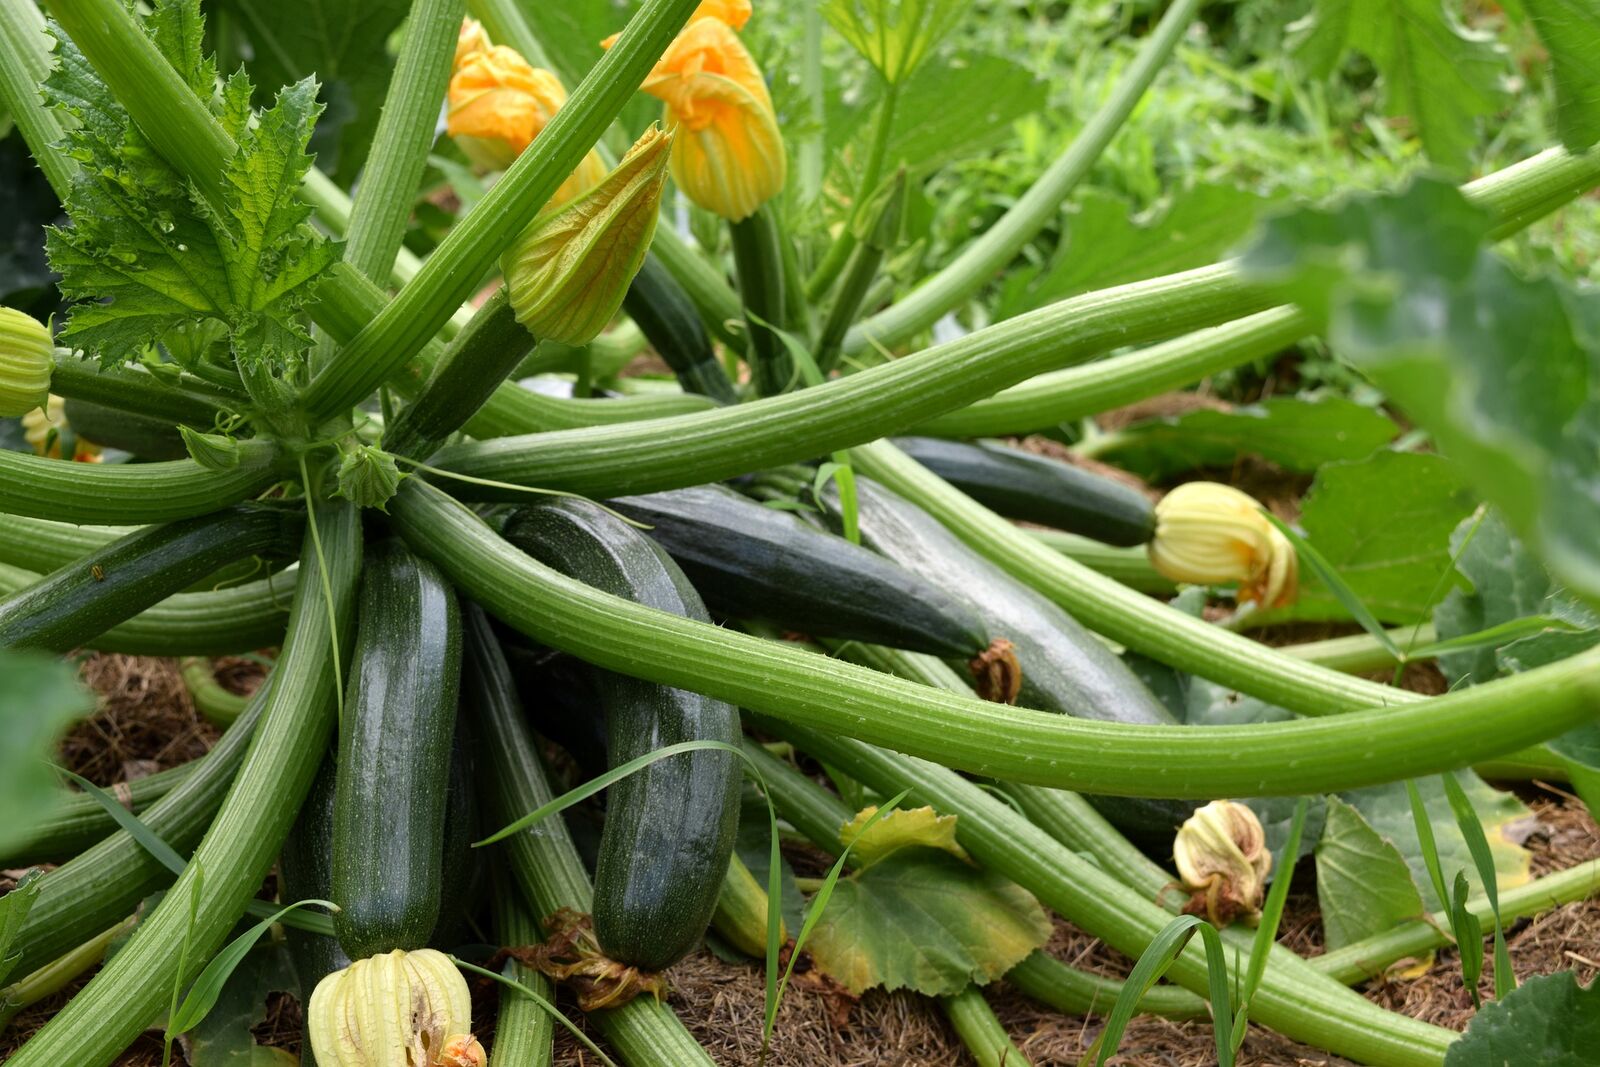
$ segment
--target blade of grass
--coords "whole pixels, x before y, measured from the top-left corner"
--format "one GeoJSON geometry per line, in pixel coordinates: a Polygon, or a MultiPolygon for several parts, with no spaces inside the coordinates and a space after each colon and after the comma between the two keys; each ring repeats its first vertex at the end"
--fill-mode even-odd
{"type": "Polygon", "coordinates": [[[551,1002],[526,986],[506,976],[467,962],[451,954],[449,958],[458,968],[492,979],[530,999],[542,1009],[554,1018],[573,1035],[575,1039],[596,1056],[607,1067],[618,1067],[613,1060],[551,1002]]]}
{"type": "Polygon", "coordinates": [[[1455,879],[1453,897],[1450,905],[1451,923],[1455,933],[1464,981],[1476,1009],[1482,1005],[1478,988],[1483,962],[1482,932],[1479,920],[1467,907],[1471,887],[1464,871],[1458,871],[1455,879]]]}
{"type": "MultiPolygon", "coordinates": [[[[764,1021],[762,1050],[758,1063],[764,1064],[775,1020],[777,1007],[787,986],[804,944],[824,911],[850,854],[854,841],[844,847],[809,905],[773,1002],[770,1006],[764,1021]]],[[[885,802],[864,823],[854,840],[859,840],[872,825],[897,807],[911,791],[908,787],[885,802]]],[[[769,917],[773,909],[769,905],[769,917]]]]}
{"type": "Polygon", "coordinates": [[[204,881],[204,868],[197,862],[190,893],[188,921],[186,925],[177,968],[174,973],[173,985],[168,1015],[168,1023],[163,1034],[163,1052],[162,1067],[170,1067],[173,1041],[179,1032],[173,1028],[172,1021],[177,1017],[184,973],[186,973],[194,928],[204,881]]]}
{"type": "Polygon", "coordinates": [[[180,1008],[170,1016],[167,1031],[168,1038],[187,1031],[199,1024],[215,1005],[228,979],[249,952],[273,924],[295,910],[313,904],[335,911],[340,909],[330,901],[312,898],[294,902],[277,910],[237,937],[212,959],[191,987],[180,1008]]]}
{"type": "Polygon", "coordinates": [[[1434,833],[1423,801],[1414,781],[1407,779],[1406,786],[1413,819],[1424,861],[1441,907],[1448,908],[1450,901],[1439,858],[1434,833]]]}
{"type": "Polygon", "coordinates": [[[1500,915],[1496,867],[1480,819],[1453,772],[1442,775],[1447,796],[1458,825],[1472,856],[1489,903],[1494,922],[1495,996],[1500,1000],[1517,987],[1504,937],[1503,925],[1500,915]]]}
{"type": "Polygon", "coordinates": [[[1185,947],[1198,928],[1207,924],[1197,916],[1177,916],[1152,939],[1128,976],[1099,1037],[1080,1062],[1080,1067],[1090,1062],[1090,1053],[1094,1054],[1093,1065],[1103,1067],[1106,1059],[1116,1051],[1126,1027],[1135,1014],[1139,1001],[1160,978],[1185,947]]]}
{"type": "Polygon", "coordinates": [[[1202,923],[1199,928],[1207,958],[1209,999],[1213,1019],[1214,1041],[1217,1052],[1219,1067],[1234,1067],[1236,1043],[1233,1038],[1231,996],[1226,956],[1219,931],[1209,923],[1202,923]]]}
{"type": "Polygon", "coordinates": [[[1354,620],[1401,664],[1408,658],[1406,654],[1329,561],[1308,541],[1288,525],[1263,508],[1261,514],[1284,534],[1301,558],[1334,595],[1354,620]]]}
{"type": "MultiPolygon", "coordinates": [[[[57,770],[72,780],[107,812],[118,825],[174,875],[182,876],[188,862],[145,823],[104,790],[71,771],[57,766],[57,770]]],[[[290,914],[281,917],[284,924],[312,933],[330,937],[335,935],[330,918],[317,914],[290,914]]],[[[274,914],[272,903],[254,898],[246,906],[246,913],[258,919],[274,914]]]]}
{"type": "Polygon", "coordinates": [[[1299,847],[1308,810],[1308,798],[1302,796],[1297,802],[1288,837],[1283,850],[1283,863],[1270,888],[1252,946],[1248,967],[1236,1014],[1232,1023],[1231,1046],[1236,1055],[1246,1033],[1250,1002],[1264,975],[1270,950],[1275,941],[1289,888],[1299,856],[1299,847]]]}

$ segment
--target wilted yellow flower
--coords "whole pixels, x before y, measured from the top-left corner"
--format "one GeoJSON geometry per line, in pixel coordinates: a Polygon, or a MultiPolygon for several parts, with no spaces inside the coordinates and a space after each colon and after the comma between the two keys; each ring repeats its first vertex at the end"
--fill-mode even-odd
{"type": "Polygon", "coordinates": [[[46,402],[53,369],[53,342],[48,328],[27,314],[10,308],[0,307],[0,416],[18,416],[39,408],[46,402]]]}
{"type": "Polygon", "coordinates": [[[1252,497],[1232,487],[1210,482],[1193,482],[1175,488],[1156,505],[1156,532],[1147,551],[1154,567],[1172,581],[1211,585],[1238,582],[1240,602],[1253,601],[1270,608],[1292,603],[1297,595],[1298,561],[1292,543],[1262,514],[1260,506],[1252,497]]]}
{"type": "MultiPolygon", "coordinates": [[[[566,101],[566,91],[552,72],[532,67],[517,51],[505,46],[487,45],[487,38],[473,34],[464,54],[461,43],[468,37],[465,25],[462,38],[458,38],[458,62],[450,82],[448,96],[447,131],[475,165],[487,170],[504,170],[538,136],[566,101]]],[[[551,204],[564,204],[593,186],[606,171],[597,154],[591,150],[551,198],[551,204]]]]}
{"type": "Polygon", "coordinates": [[[515,315],[536,337],[576,346],[590,342],[615,315],[632,280],[642,264],[652,238],[666,178],[672,135],[653,124],[628,152],[616,168],[587,193],[562,208],[545,210],[502,256],[502,269],[515,315]]]}
{"type": "Polygon", "coordinates": [[[63,397],[51,394],[43,407],[37,407],[22,415],[22,424],[25,440],[39,456],[57,459],[62,458],[62,442],[69,439],[73,440],[73,460],[79,462],[100,462],[102,449],[96,444],[74,435],[66,418],[63,397]]]}
{"type": "Polygon", "coordinates": [[[1178,830],[1174,844],[1174,859],[1183,887],[1194,895],[1185,910],[1194,914],[1205,913],[1214,925],[1224,926],[1240,915],[1251,918],[1259,914],[1272,861],[1262,826],[1252,809],[1242,804],[1219,799],[1199,808],[1178,830]]]}
{"type": "Polygon", "coordinates": [[[483,1067],[487,1058],[481,1045],[471,1035],[471,1003],[467,984],[456,967],[439,951],[425,949],[409,952],[398,950],[361,960],[320,980],[308,1005],[309,1032],[316,1061],[321,1067],[435,1067],[483,1067]]]}
{"type": "Polygon", "coordinates": [[[688,26],[672,43],[640,88],[665,102],[667,127],[676,134],[671,161],[672,178],[692,201],[732,221],[742,220],[782,190],[786,177],[786,157],[773,106],[760,69],[729,24],[718,17],[702,17],[688,26]]]}

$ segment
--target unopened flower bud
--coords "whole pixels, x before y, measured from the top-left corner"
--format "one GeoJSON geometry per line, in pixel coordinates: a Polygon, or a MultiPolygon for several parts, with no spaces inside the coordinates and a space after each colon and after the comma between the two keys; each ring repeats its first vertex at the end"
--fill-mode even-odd
{"type": "Polygon", "coordinates": [[[501,264],[514,314],[537,338],[577,346],[590,342],[614,317],[633,278],[641,266],[653,236],[666,177],[672,136],[653,125],[632,147],[615,169],[590,191],[560,209],[544,211],[505,252],[501,264]]]}
{"type": "Polygon", "coordinates": [[[43,406],[47,401],[53,365],[53,342],[48,328],[31,317],[15,309],[0,307],[0,416],[19,416],[43,406]]]}
{"type": "Polygon", "coordinates": [[[374,446],[363,444],[355,444],[344,451],[337,474],[338,494],[359,507],[370,507],[385,511],[387,503],[396,493],[402,475],[392,455],[374,446]]]}
{"type": "MultiPolygon", "coordinates": [[[[519,53],[509,47],[490,45],[480,26],[471,31],[465,23],[458,41],[456,64],[448,90],[447,131],[474,165],[486,171],[505,170],[545,128],[568,97],[559,79],[550,71],[532,67],[519,53]]],[[[547,207],[566,203],[595,185],[604,174],[604,165],[592,149],[553,195],[547,207]]]]}
{"type": "Polygon", "coordinates": [[[1215,926],[1225,926],[1238,916],[1253,918],[1259,914],[1273,857],[1266,845],[1264,831],[1255,813],[1246,805],[1219,799],[1199,808],[1178,830],[1174,844],[1174,858],[1183,888],[1193,894],[1185,912],[1205,914],[1215,926]]]}
{"type": "Polygon", "coordinates": [[[492,42],[481,22],[469,17],[463,19],[458,35],[453,66],[453,70],[459,70],[471,58],[490,49],[492,42]]]}
{"type": "Polygon", "coordinates": [[[436,950],[424,949],[410,952],[398,950],[358,961],[325,977],[314,989],[308,1008],[308,1023],[313,1052],[319,1067],[483,1067],[487,1059],[480,1044],[470,1036],[471,1006],[467,984],[451,960],[436,950]]]}
{"type": "Polygon", "coordinates": [[[1293,603],[1298,587],[1298,560],[1292,544],[1265,516],[1256,500],[1235,488],[1211,482],[1191,482],[1173,489],[1156,506],[1156,533],[1149,546],[1149,557],[1156,570],[1173,581],[1209,585],[1238,582],[1240,602],[1253,601],[1269,608],[1293,603]]]}
{"type": "Polygon", "coordinates": [[[675,39],[640,88],[665,102],[666,124],[675,135],[671,164],[673,180],[691,201],[731,221],[741,221],[782,190],[786,179],[785,149],[763,74],[731,25],[721,17],[697,17],[675,39]]]}

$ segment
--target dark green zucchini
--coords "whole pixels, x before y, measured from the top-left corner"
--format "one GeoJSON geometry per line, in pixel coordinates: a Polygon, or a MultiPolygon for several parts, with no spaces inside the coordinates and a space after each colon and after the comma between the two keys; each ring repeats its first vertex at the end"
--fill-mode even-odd
{"type": "Polygon", "coordinates": [[[982,442],[975,444],[929,437],[894,438],[893,443],[912,458],[984,505],[1009,518],[1027,521],[1082,535],[1107,544],[1126,547],[1147,544],[1155,534],[1154,505],[1138,491],[1113,480],[1052,459],[997,444],[982,442]]]}
{"type": "Polygon", "coordinates": [[[434,930],[441,907],[441,868],[451,751],[459,692],[462,628],[454,590],[434,565],[415,556],[396,540],[369,549],[361,578],[357,642],[340,727],[333,842],[333,899],[341,908],[334,921],[341,946],[354,960],[393,950],[424,948],[434,930]]]}
{"type": "Polygon", "coordinates": [[[738,400],[733,386],[715,352],[711,340],[698,311],[688,295],[654,254],[649,254],[632,281],[623,302],[623,308],[639,327],[655,350],[674,372],[685,391],[705,395],[726,405],[738,400]]]}
{"type": "MultiPolygon", "coordinates": [[[[970,549],[931,516],[874,482],[857,476],[858,520],[863,542],[949,594],[967,601],[993,630],[1011,641],[1021,669],[1022,683],[1017,705],[1090,719],[1131,724],[1176,725],[1180,722],[1105,644],[1046,598],[1025,586],[970,549]]],[[[1128,832],[1155,835],[1174,829],[1196,808],[1192,802],[1090,797],[1106,817],[1128,832]]],[[[830,493],[824,497],[831,510],[837,508],[837,496],[830,493]]]]}
{"type": "Polygon", "coordinates": [[[261,504],[238,504],[201,516],[138,529],[49,574],[43,580],[0,601],[0,646],[62,651],[77,647],[233,562],[249,555],[292,553],[299,545],[305,517],[301,509],[261,504]]]}
{"type": "Polygon", "coordinates": [[[483,851],[472,848],[472,842],[480,837],[474,784],[473,741],[469,736],[470,724],[466,716],[458,714],[450,758],[441,857],[441,902],[439,915],[430,942],[430,947],[450,951],[467,940],[473,914],[486,884],[486,870],[480,859],[483,851]]]}
{"type": "Polygon", "coordinates": [[[880,555],[801,521],[791,513],[762,505],[722,486],[711,485],[609,501],[609,507],[650,526],[649,536],[667,550],[715,612],[726,616],[761,619],[811,635],[851,639],[948,657],[973,658],[990,645],[990,632],[969,603],[880,555]]]}
{"type": "MultiPolygon", "coordinates": [[[[606,798],[607,812],[595,877],[593,923],[602,950],[612,959],[653,971],[667,967],[691,951],[702,937],[717,903],[737,829],[740,774],[737,758],[730,752],[707,750],[681,754],[654,763],[609,787],[606,798]]],[[[566,499],[519,509],[506,524],[505,538],[545,564],[604,591],[674,614],[705,621],[708,613],[687,578],[658,545],[626,523],[590,502],[566,499]]],[[[607,672],[595,672],[607,723],[609,764],[614,767],[664,746],[693,739],[739,743],[738,714],[731,705],[697,694],[607,672]]]]}
{"type": "Polygon", "coordinates": [[[66,421],[81,437],[100,445],[121,450],[145,459],[156,460],[170,460],[186,458],[188,451],[175,422],[163,418],[106,406],[88,401],[68,398],[63,405],[66,421]]]}
{"type": "MultiPolygon", "coordinates": [[[[288,836],[279,857],[280,898],[284,903],[307,899],[332,899],[334,813],[336,794],[337,761],[331,752],[323,759],[310,791],[288,836]]],[[[309,999],[311,992],[322,978],[349,965],[351,960],[334,938],[289,926],[286,930],[287,943],[300,985],[302,1004],[309,999]]],[[[302,1047],[309,1050],[308,1040],[302,1047]]]]}

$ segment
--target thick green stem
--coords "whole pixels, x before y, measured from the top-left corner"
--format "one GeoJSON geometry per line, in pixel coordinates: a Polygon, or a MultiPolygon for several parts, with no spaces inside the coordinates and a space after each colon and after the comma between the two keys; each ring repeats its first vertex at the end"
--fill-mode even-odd
{"type": "MultiPolygon", "coordinates": [[[[44,863],[62,863],[117,831],[117,824],[97,799],[79,791],[61,799],[44,818],[34,820],[25,828],[14,828],[7,847],[0,855],[0,869],[17,869],[44,863]],[[27,835],[18,840],[16,832],[27,835]]],[[[108,791],[133,812],[140,813],[166,795],[193,774],[199,761],[193,761],[110,787],[108,791]]]]}
{"type": "MultiPolygon", "coordinates": [[[[1397,664],[1394,655],[1371,634],[1361,633],[1278,647],[1281,653],[1334,670],[1346,673],[1364,673],[1392,668],[1397,664]]],[[[1388,631],[1389,638],[1402,649],[1431,643],[1436,639],[1433,624],[1426,623],[1411,627],[1399,627],[1388,631]]]]}
{"type": "Polygon", "coordinates": [[[322,545],[329,570],[324,574],[309,539],[289,631],[257,729],[233,787],[182,876],[118,954],[9,1061],[11,1067],[54,1067],[66,1063],[87,1067],[110,1064],[163,1010],[175,985],[190,982],[218,950],[266,875],[306,794],[334,724],[337,650],[346,649],[361,558],[360,519],[355,507],[327,503],[318,509],[322,545]]]}
{"type": "Polygon", "coordinates": [[[441,100],[445,98],[464,6],[463,0],[418,0],[411,7],[404,38],[353,203],[343,260],[379,284],[387,278],[403,243],[411,208],[434,136],[441,100]]]}
{"type": "Polygon", "coordinates": [[[1051,549],[1099,573],[1141,592],[1169,596],[1176,594],[1177,586],[1154,569],[1144,548],[1110,546],[1079,535],[1060,531],[1027,528],[1027,534],[1051,549]]]}
{"type": "Polygon", "coordinates": [[[109,465],[66,462],[0,450],[0,512],[75,523],[101,525],[131,525],[171,521],[200,515],[254,496],[280,478],[281,453],[274,443],[263,440],[239,440],[239,464],[230,470],[212,471],[189,459],[145,464],[109,465]]]}
{"type": "Polygon", "coordinates": [[[360,401],[419,352],[490,269],[503,249],[524,229],[613,120],[689,16],[695,0],[648,0],[555,116],[471,213],[458,221],[413,279],[313,381],[304,398],[313,413],[327,417],[360,401]]]}
{"type": "Polygon", "coordinates": [[[1591,720],[1600,685],[1595,655],[1581,656],[1417,704],[1320,719],[1199,729],[1116,724],[1044,714],[945,692],[627,602],[566,578],[506,545],[474,514],[424,482],[408,478],[390,506],[395,526],[417,552],[435,561],[459,587],[507,623],[545,643],[611,670],[702,693],[794,722],[889,746],[962,769],[1006,779],[1107,794],[1201,798],[1335,791],[1458,767],[1551,736],[1591,720]]]}
{"type": "Polygon", "coordinates": [[[609,426],[684,416],[717,409],[719,405],[708,397],[690,393],[669,393],[600,398],[588,397],[553,397],[514,385],[503,389],[466,423],[465,430],[476,438],[489,438],[524,433],[529,425],[541,426],[545,432],[609,426]]]}
{"type": "Polygon", "coordinates": [[[518,484],[568,489],[596,496],[646,492],[692,485],[813,457],[906,428],[1044,370],[1091,357],[1113,345],[1160,337],[1248,313],[1265,304],[1265,294],[1245,283],[1234,266],[1223,264],[1080,296],[919,353],[807,389],[702,414],[610,428],[547,433],[451,446],[439,453],[440,464],[460,473],[518,484]]]}
{"type": "Polygon", "coordinates": [[[774,330],[790,328],[786,313],[785,276],[782,243],[785,239],[780,232],[775,212],[770,204],[761,206],[754,214],[729,226],[735,263],[750,341],[748,355],[752,379],[760,396],[775,396],[791,386],[795,370],[788,348],[774,330]]]}
{"type": "Polygon", "coordinates": [[[961,409],[938,417],[918,427],[916,433],[944,437],[972,437],[1019,434],[1062,425],[1188,385],[1214,374],[1274,353],[1310,334],[1312,322],[1296,308],[1279,307],[1148,348],[1039,376],[961,409]]]}
{"type": "MultiPolygon", "coordinates": [[[[113,923],[133,913],[146,895],[172,882],[173,875],[125,830],[116,830],[68,862],[46,874],[40,882],[40,892],[10,950],[21,954],[15,969],[22,974],[37,969],[113,923]]],[[[247,712],[179,784],[140,815],[143,823],[182,855],[195,848],[231,786],[253,737],[265,699],[263,690],[247,712]]]]}
{"type": "Polygon", "coordinates": [[[824,296],[855,251],[858,241],[857,226],[880,181],[892,132],[899,91],[898,83],[887,82],[878,104],[866,162],[860,178],[850,216],[828,249],[822,262],[806,282],[806,296],[814,302],[824,296]]]}
{"type": "MultiPolygon", "coordinates": [[[[478,776],[486,808],[494,825],[503,825],[549,802],[553,796],[523,710],[515,698],[508,667],[483,613],[470,604],[464,614],[465,644],[463,690],[483,732],[489,767],[478,776]]],[[[564,822],[557,816],[514,836],[498,847],[524,899],[536,916],[545,918],[564,908],[586,913],[592,909],[593,887],[564,822]]],[[[712,1067],[710,1059],[665,1003],[642,996],[617,1009],[590,1013],[589,1018],[632,1067],[712,1067]]]]}
{"type": "Polygon", "coordinates": [[[1154,79],[1198,10],[1201,0],[1174,0],[1110,95],[1064,153],[1034,183],[1006,214],[941,270],[921,283],[909,296],[859,324],[846,337],[843,350],[849,355],[874,346],[892,347],[907,340],[987,285],[1045,225],[1055,218],[1063,200],[1088,173],[1154,79]]]}
{"type": "MultiPolygon", "coordinates": [[[[551,1061],[555,1019],[532,999],[510,990],[502,990],[493,1046],[495,1067],[548,1067],[551,1061]]],[[[493,891],[494,931],[499,943],[508,947],[532,946],[542,940],[542,931],[518,898],[507,873],[496,872],[493,891]]],[[[537,970],[514,959],[509,959],[501,970],[504,976],[526,987],[552,1003],[556,997],[553,984],[537,970]]]]}
{"type": "Polygon", "coordinates": [[[302,511],[259,505],[236,505],[189,519],[139,529],[51,573],[37,583],[0,601],[0,647],[35,648],[58,652],[68,651],[239,559],[258,554],[277,554],[292,546],[304,528],[302,511]]]}
{"type": "MultiPolygon", "coordinates": [[[[957,838],[978,862],[1034,892],[1044,904],[1127,955],[1138,957],[1172,916],[1074,850],[1067,849],[980,786],[943,767],[822,732],[783,725],[779,731],[809,753],[839,768],[880,792],[893,793],[909,786],[911,803],[932,805],[942,813],[958,815],[957,838]]],[[[1387,1012],[1322,975],[1289,952],[1273,953],[1251,1005],[1251,1018],[1283,1034],[1367,1063],[1400,1067],[1439,1065],[1455,1033],[1387,1012]]],[[[1168,975],[1191,991],[1204,995],[1208,987],[1204,951],[1196,944],[1176,960],[1168,975]]],[[[1229,930],[1225,937],[1243,952],[1248,952],[1250,933],[1229,930]]]]}
{"type": "Polygon", "coordinates": [[[87,526],[17,515],[0,514],[0,564],[42,573],[47,573],[101,548],[115,540],[136,531],[139,527],[107,527],[87,526]]]}
{"type": "MultiPolygon", "coordinates": [[[[216,591],[177,593],[87,641],[86,647],[99,651],[154,656],[241,654],[280,643],[283,636],[294,586],[294,571],[287,570],[271,577],[216,591]]],[[[0,563],[0,596],[12,595],[41,581],[41,574],[0,563]]]]}
{"type": "Polygon", "coordinates": [[[61,151],[41,151],[42,146],[59,144],[66,134],[56,114],[43,106],[39,96],[39,85],[48,76],[50,42],[44,17],[39,5],[33,0],[4,0],[0,5],[0,111],[8,113],[33,151],[33,157],[60,201],[66,202],[76,164],[61,151]]]}
{"type": "Polygon", "coordinates": [[[938,998],[940,1007],[949,1022],[980,1067],[1030,1067],[1030,1061],[1012,1042],[982,993],[976,986],[969,986],[958,994],[938,998]]]}
{"type": "Polygon", "coordinates": [[[237,720],[248,706],[251,698],[234,692],[226,688],[217,680],[210,659],[206,657],[184,657],[180,662],[180,672],[196,709],[215,725],[225,728],[237,720]]]}
{"type": "Polygon", "coordinates": [[[184,424],[202,431],[212,431],[219,417],[232,413],[239,406],[239,398],[231,398],[185,374],[181,385],[168,384],[142,368],[130,365],[101,366],[97,361],[84,358],[65,349],[57,349],[50,391],[65,398],[86,401],[118,409],[161,418],[175,424],[184,424]]]}

